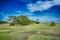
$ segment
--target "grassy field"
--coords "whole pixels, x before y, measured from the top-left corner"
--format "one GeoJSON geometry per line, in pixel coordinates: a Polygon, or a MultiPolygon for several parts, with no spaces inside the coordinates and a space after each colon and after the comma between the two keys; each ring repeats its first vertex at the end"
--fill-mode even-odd
{"type": "Polygon", "coordinates": [[[20,25],[16,26],[9,26],[9,24],[0,24],[0,40],[60,40],[60,24],[58,23],[56,23],[56,26],[49,26],[49,23],[42,23],[38,24],[34,24],[23,26],[20,25]]]}

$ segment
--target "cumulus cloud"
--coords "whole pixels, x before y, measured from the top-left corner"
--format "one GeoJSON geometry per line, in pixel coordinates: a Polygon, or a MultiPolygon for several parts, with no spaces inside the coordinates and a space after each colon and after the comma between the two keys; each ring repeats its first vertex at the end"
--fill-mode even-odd
{"type": "Polygon", "coordinates": [[[45,2],[37,1],[34,5],[33,3],[27,4],[27,9],[30,9],[28,10],[32,12],[37,11],[42,11],[47,10],[53,6],[55,4],[51,4],[53,3],[49,1],[45,2]]]}
{"type": "Polygon", "coordinates": [[[30,12],[27,12],[19,11],[15,11],[19,14],[17,15],[26,15],[28,16],[35,15],[30,12]]]}

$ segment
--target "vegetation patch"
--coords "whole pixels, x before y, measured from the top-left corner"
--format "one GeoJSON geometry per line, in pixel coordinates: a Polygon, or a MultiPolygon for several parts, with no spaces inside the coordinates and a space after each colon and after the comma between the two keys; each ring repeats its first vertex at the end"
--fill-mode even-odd
{"type": "Polygon", "coordinates": [[[49,38],[45,36],[41,35],[33,35],[29,37],[28,40],[49,40],[49,38]]]}

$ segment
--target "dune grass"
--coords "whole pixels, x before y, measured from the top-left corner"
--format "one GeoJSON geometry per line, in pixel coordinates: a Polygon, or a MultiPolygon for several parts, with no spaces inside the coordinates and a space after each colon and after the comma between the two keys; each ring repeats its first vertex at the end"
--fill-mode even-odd
{"type": "Polygon", "coordinates": [[[34,24],[23,26],[19,25],[15,26],[9,26],[9,24],[4,24],[0,25],[0,39],[3,40],[60,40],[60,24],[56,24],[56,26],[49,26],[49,23],[41,23],[39,24],[34,24]]]}

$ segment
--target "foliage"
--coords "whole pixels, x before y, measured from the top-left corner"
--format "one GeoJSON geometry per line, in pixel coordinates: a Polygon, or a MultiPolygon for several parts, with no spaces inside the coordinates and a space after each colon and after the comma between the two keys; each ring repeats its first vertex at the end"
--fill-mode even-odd
{"type": "Polygon", "coordinates": [[[57,25],[53,22],[51,22],[50,26],[54,26],[57,25]]]}
{"type": "Polygon", "coordinates": [[[39,19],[36,19],[36,24],[39,24],[39,19]]]}
{"type": "Polygon", "coordinates": [[[18,16],[18,23],[22,25],[29,25],[31,23],[28,17],[26,16],[20,15],[22,16],[18,16]]]}
{"type": "Polygon", "coordinates": [[[10,16],[8,17],[10,22],[12,20],[11,26],[12,24],[15,25],[13,24],[17,25],[15,24],[24,25],[29,25],[31,22],[27,16],[26,16],[20,15],[22,16],[10,16]]]}
{"type": "Polygon", "coordinates": [[[36,23],[36,21],[32,20],[30,20],[31,24],[36,23]]]}
{"type": "Polygon", "coordinates": [[[10,26],[14,26],[16,24],[12,22],[11,24],[10,22],[10,26]]]}
{"type": "Polygon", "coordinates": [[[0,21],[0,24],[9,23],[5,21],[4,21],[0,21]]]}

